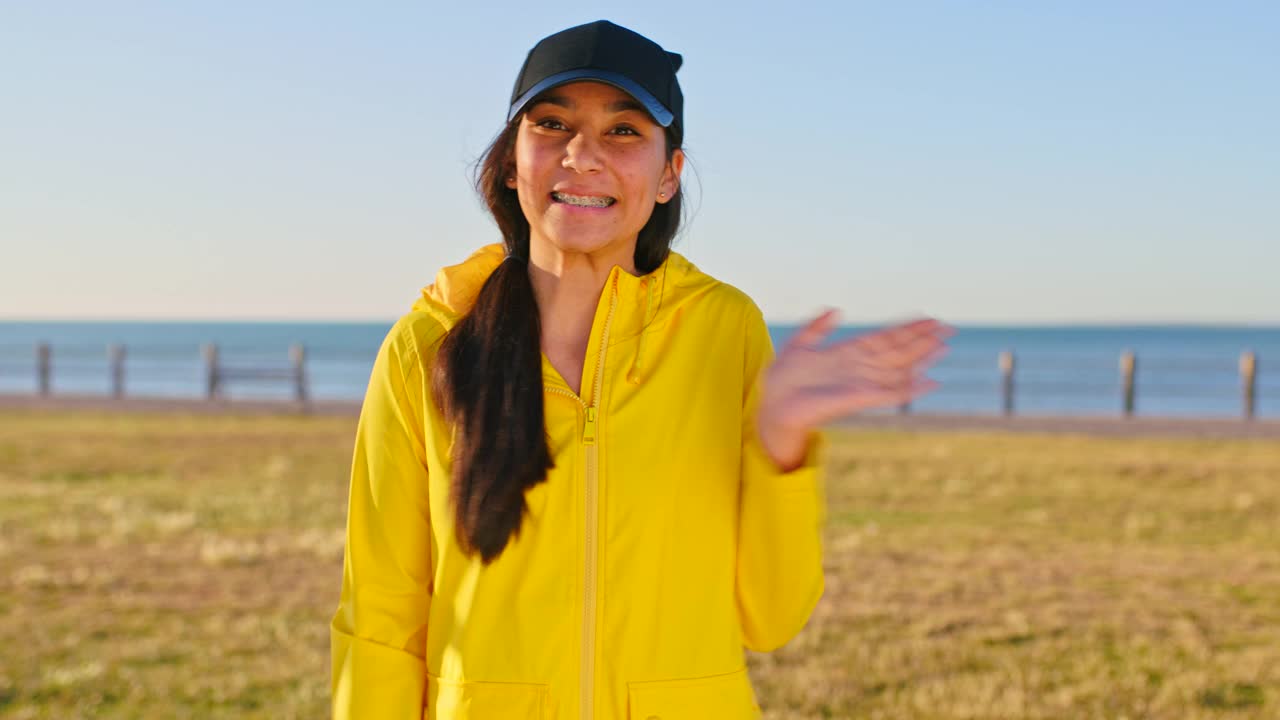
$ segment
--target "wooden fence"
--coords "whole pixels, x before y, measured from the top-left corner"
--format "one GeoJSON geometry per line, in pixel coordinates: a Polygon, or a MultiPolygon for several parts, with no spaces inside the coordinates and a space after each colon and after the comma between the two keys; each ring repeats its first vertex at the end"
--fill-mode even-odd
{"type": "MultiPolygon", "coordinates": [[[[1258,355],[1252,351],[1244,351],[1239,358],[1239,369],[1241,384],[1242,419],[1249,420],[1255,419],[1258,394],[1258,355]]],[[[1136,412],[1138,365],[1136,353],[1127,350],[1120,355],[1119,365],[1121,394],[1120,403],[1123,416],[1132,417],[1136,412]]],[[[1017,365],[1014,353],[1010,350],[999,353],[998,366],[1001,377],[1001,407],[1004,415],[1013,416],[1015,407],[1015,372],[1017,365]]]]}
{"type": "MultiPolygon", "coordinates": [[[[294,400],[304,404],[310,402],[310,396],[306,366],[306,348],[299,343],[289,347],[289,365],[261,366],[226,365],[220,361],[219,347],[210,342],[201,347],[204,369],[204,396],[210,400],[225,398],[228,383],[246,381],[257,382],[266,381],[290,383],[294,400]]],[[[117,344],[107,345],[108,368],[110,395],[115,398],[125,397],[126,377],[126,346],[117,344]]],[[[51,395],[53,356],[51,345],[40,342],[36,347],[36,392],[43,397],[51,395]]]]}
{"type": "MultiPolygon", "coordinates": [[[[220,360],[219,346],[205,343],[201,348],[204,370],[203,395],[210,400],[226,397],[227,384],[245,382],[284,382],[291,386],[293,399],[301,403],[308,403],[311,397],[306,367],[307,351],[303,345],[295,344],[289,347],[289,365],[268,366],[227,365],[220,360]]],[[[1238,368],[1240,383],[1240,417],[1246,421],[1256,418],[1258,402],[1259,359],[1254,351],[1245,351],[1239,357],[1238,368]]],[[[1134,417],[1137,408],[1139,362],[1135,352],[1125,351],[1119,358],[1119,408],[1124,417],[1134,417]]],[[[1006,350],[998,354],[996,365],[999,379],[998,390],[1000,411],[1007,416],[1015,415],[1018,384],[1017,379],[1018,364],[1014,352],[1006,350]]],[[[126,346],[113,344],[107,347],[110,395],[117,398],[124,397],[126,392],[126,346]]],[[[36,345],[35,366],[37,393],[42,396],[50,396],[54,361],[52,349],[46,342],[36,345]]],[[[1062,392],[1087,392],[1097,386],[1069,385],[1057,387],[1062,392]]],[[[910,403],[898,408],[899,413],[911,413],[910,403]]]]}

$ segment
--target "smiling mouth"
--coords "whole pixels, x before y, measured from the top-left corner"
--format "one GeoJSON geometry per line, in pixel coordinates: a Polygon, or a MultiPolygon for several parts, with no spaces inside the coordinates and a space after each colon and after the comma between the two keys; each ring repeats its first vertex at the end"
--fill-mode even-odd
{"type": "Polygon", "coordinates": [[[616,202],[615,198],[604,196],[588,196],[574,195],[563,193],[553,191],[550,195],[553,201],[559,203],[578,207],[601,208],[609,207],[616,202]]]}

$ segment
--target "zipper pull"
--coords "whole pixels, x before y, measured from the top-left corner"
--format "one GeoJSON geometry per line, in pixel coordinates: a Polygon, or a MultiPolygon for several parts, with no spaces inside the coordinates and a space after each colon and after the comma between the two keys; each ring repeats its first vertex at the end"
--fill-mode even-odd
{"type": "Polygon", "coordinates": [[[595,440],[596,407],[588,407],[586,410],[586,417],[584,425],[583,442],[588,445],[594,444],[595,440]]]}

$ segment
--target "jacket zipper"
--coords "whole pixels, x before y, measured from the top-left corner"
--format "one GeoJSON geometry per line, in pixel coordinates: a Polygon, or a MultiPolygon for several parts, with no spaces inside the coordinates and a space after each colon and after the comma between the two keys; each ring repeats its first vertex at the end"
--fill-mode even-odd
{"type": "Polygon", "coordinates": [[[611,290],[610,308],[602,331],[594,380],[592,403],[589,407],[578,395],[567,389],[548,387],[548,391],[574,398],[583,408],[585,417],[582,441],[586,453],[585,542],[583,624],[581,653],[580,698],[580,720],[593,720],[595,619],[598,591],[596,573],[598,562],[598,544],[596,535],[598,520],[598,448],[596,442],[596,426],[603,383],[603,370],[611,323],[617,303],[617,281],[615,277],[611,290]]]}

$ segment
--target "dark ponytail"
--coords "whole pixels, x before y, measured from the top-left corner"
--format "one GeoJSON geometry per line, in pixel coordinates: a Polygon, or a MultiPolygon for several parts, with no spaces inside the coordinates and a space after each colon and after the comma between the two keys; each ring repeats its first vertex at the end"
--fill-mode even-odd
{"type": "MultiPolygon", "coordinates": [[[[499,556],[511,538],[519,532],[526,507],[524,492],[543,480],[554,465],[545,432],[539,314],[528,268],[530,230],[516,192],[505,184],[515,172],[515,140],[522,116],[515,117],[492,142],[478,163],[475,185],[500,229],[508,256],[485,281],[472,308],[443,338],[432,373],[431,388],[435,401],[453,427],[451,494],[458,542],[467,553],[479,553],[485,564],[499,556]]],[[[650,218],[639,234],[633,260],[639,273],[648,274],[665,262],[681,219],[682,190],[678,188],[669,202],[656,204],[650,218]]],[[[678,146],[668,131],[667,156],[669,160],[678,146]]]]}

